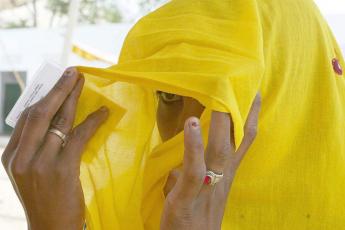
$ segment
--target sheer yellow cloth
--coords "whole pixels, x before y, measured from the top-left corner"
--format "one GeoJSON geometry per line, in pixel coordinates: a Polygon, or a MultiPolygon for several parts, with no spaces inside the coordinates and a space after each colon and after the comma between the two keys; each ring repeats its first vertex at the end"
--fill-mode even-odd
{"type": "Polygon", "coordinates": [[[338,58],[340,66],[345,66],[340,50],[329,29],[312,0],[174,0],[141,19],[127,35],[118,64],[105,69],[78,67],[86,75],[86,82],[78,108],[77,124],[88,114],[103,104],[111,108],[110,118],[88,145],[82,160],[81,179],[87,208],[86,215],[88,228],[93,230],[128,229],[158,229],[164,200],[163,188],[170,170],[181,165],[183,156],[183,132],[162,144],[156,126],[156,90],[192,97],[200,101],[206,108],[201,118],[205,142],[209,121],[210,110],[214,110],[231,113],[234,124],[234,134],[236,149],[240,145],[244,131],[244,126],[251,105],[258,91],[262,94],[262,107],[260,112],[257,137],[242,163],[234,181],[223,222],[222,229],[321,229],[325,230],[345,229],[345,76],[334,73],[331,59],[338,58]]]}

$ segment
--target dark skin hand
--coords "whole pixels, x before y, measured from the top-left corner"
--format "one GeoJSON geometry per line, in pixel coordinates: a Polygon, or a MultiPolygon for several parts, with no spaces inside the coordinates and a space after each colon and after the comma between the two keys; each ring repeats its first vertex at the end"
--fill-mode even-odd
{"type": "MultiPolygon", "coordinates": [[[[84,78],[73,68],[67,69],[64,75],[47,96],[23,112],[16,126],[2,157],[2,161],[26,213],[29,229],[35,230],[76,229],[82,229],[84,222],[84,198],[79,177],[79,171],[82,152],[87,143],[106,119],[109,113],[107,108],[103,107],[88,116],[84,122],[72,129],[78,100],[83,86],[84,78]],[[60,138],[54,134],[47,132],[51,126],[69,134],[64,147],[60,138]]],[[[163,140],[167,140],[184,129],[185,135],[185,151],[184,166],[181,173],[172,173],[166,187],[167,198],[161,222],[161,229],[219,229],[223,216],[226,201],[235,172],[240,162],[256,135],[257,118],[260,105],[259,95],[254,102],[245,127],[245,137],[238,151],[234,152],[231,120],[228,114],[213,112],[208,144],[205,151],[206,157],[204,161],[204,149],[200,134],[199,120],[194,116],[199,117],[204,108],[194,99],[174,95],[170,98],[160,95],[160,104],[157,113],[158,126],[163,140]],[[213,187],[202,184],[207,168],[217,172],[224,172],[224,179],[213,187]],[[168,104],[174,102],[174,106],[168,104]]]]}
{"type": "Polygon", "coordinates": [[[21,115],[2,157],[3,164],[11,180],[13,186],[24,208],[27,218],[29,230],[55,230],[82,229],[84,222],[84,198],[79,177],[79,171],[81,156],[85,145],[95,133],[97,129],[107,117],[108,111],[104,107],[88,116],[86,120],[72,130],[72,125],[74,120],[77,102],[83,86],[84,79],[73,67],[66,71],[64,75],[47,96],[34,105],[30,107],[21,115]],[[62,140],[54,134],[46,132],[51,125],[64,133],[70,133],[67,143],[62,148],[62,140]]]}
{"type": "Polygon", "coordinates": [[[205,150],[201,135],[199,120],[196,116],[188,118],[191,113],[194,113],[199,118],[203,108],[196,100],[189,98],[179,98],[170,94],[168,98],[164,93],[160,97],[160,101],[159,108],[161,116],[165,114],[165,117],[160,117],[157,122],[172,119],[175,125],[167,126],[158,123],[160,131],[165,130],[165,134],[162,135],[163,140],[168,138],[175,133],[180,131],[181,127],[179,124],[187,118],[184,124],[184,139],[185,152],[183,166],[182,170],[172,170],[165,188],[166,198],[165,205],[161,221],[161,229],[166,230],[191,230],[195,229],[202,230],[212,230],[221,229],[221,225],[228,197],[233,180],[240,163],[254,140],[257,132],[257,125],[259,112],[261,104],[261,97],[258,93],[253,103],[245,125],[245,132],[243,140],[238,150],[234,152],[233,124],[228,113],[213,112],[211,118],[208,143],[205,150]],[[211,170],[217,173],[224,173],[223,179],[213,186],[202,184],[206,173],[206,169],[211,170]],[[177,116],[172,116],[164,111],[175,108],[179,111],[177,116]]]}

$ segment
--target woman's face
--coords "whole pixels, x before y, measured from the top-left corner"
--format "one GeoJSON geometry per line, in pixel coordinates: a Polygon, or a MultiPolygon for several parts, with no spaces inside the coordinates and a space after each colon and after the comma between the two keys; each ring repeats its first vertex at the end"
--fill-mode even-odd
{"type": "Polygon", "coordinates": [[[198,101],[194,99],[189,97],[185,97],[174,94],[166,93],[161,91],[157,91],[157,93],[159,100],[157,112],[157,122],[160,135],[163,141],[165,141],[171,138],[181,131],[183,130],[185,120],[190,117],[193,116],[200,118],[204,108],[198,101]]]}

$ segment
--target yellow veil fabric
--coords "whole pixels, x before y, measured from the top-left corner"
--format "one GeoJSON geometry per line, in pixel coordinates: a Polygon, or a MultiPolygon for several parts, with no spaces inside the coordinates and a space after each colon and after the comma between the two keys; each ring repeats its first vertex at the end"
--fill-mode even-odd
{"type": "Polygon", "coordinates": [[[259,118],[258,135],[242,164],[236,177],[228,202],[222,229],[340,229],[344,227],[345,203],[342,199],[345,188],[345,172],[344,168],[345,152],[345,86],[344,77],[336,76],[332,68],[331,59],[337,57],[344,66],[340,51],[331,33],[313,3],[308,0],[272,1],[246,0],[174,0],[140,20],[129,33],[125,41],[118,64],[104,69],[85,67],[77,67],[86,77],[85,86],[78,106],[77,123],[84,119],[86,115],[102,105],[107,105],[111,110],[109,118],[88,145],[83,156],[80,176],[87,206],[86,219],[88,228],[93,230],[124,229],[158,229],[164,200],[163,188],[170,170],[180,166],[183,158],[183,131],[163,144],[160,139],[156,124],[157,90],[195,98],[206,107],[201,119],[205,142],[211,109],[230,113],[234,123],[234,137],[237,150],[242,140],[245,122],[255,95],[260,91],[262,95],[262,106],[259,118]]]}

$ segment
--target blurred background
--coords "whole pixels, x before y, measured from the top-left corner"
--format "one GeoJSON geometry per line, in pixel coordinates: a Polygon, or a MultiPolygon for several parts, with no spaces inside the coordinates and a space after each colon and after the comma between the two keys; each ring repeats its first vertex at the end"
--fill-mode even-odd
{"type": "MultiPolygon", "coordinates": [[[[125,37],[132,26],[139,18],[167,2],[167,0],[0,0],[0,155],[9,140],[12,128],[6,125],[4,120],[20,95],[25,86],[30,83],[35,72],[44,60],[50,60],[64,67],[72,65],[83,65],[103,67],[116,63],[125,37]]],[[[0,169],[0,230],[22,230],[27,229],[24,213],[1,164],[0,169]]],[[[345,0],[315,0],[323,14],[329,23],[344,53],[345,53],[345,0]]]]}

